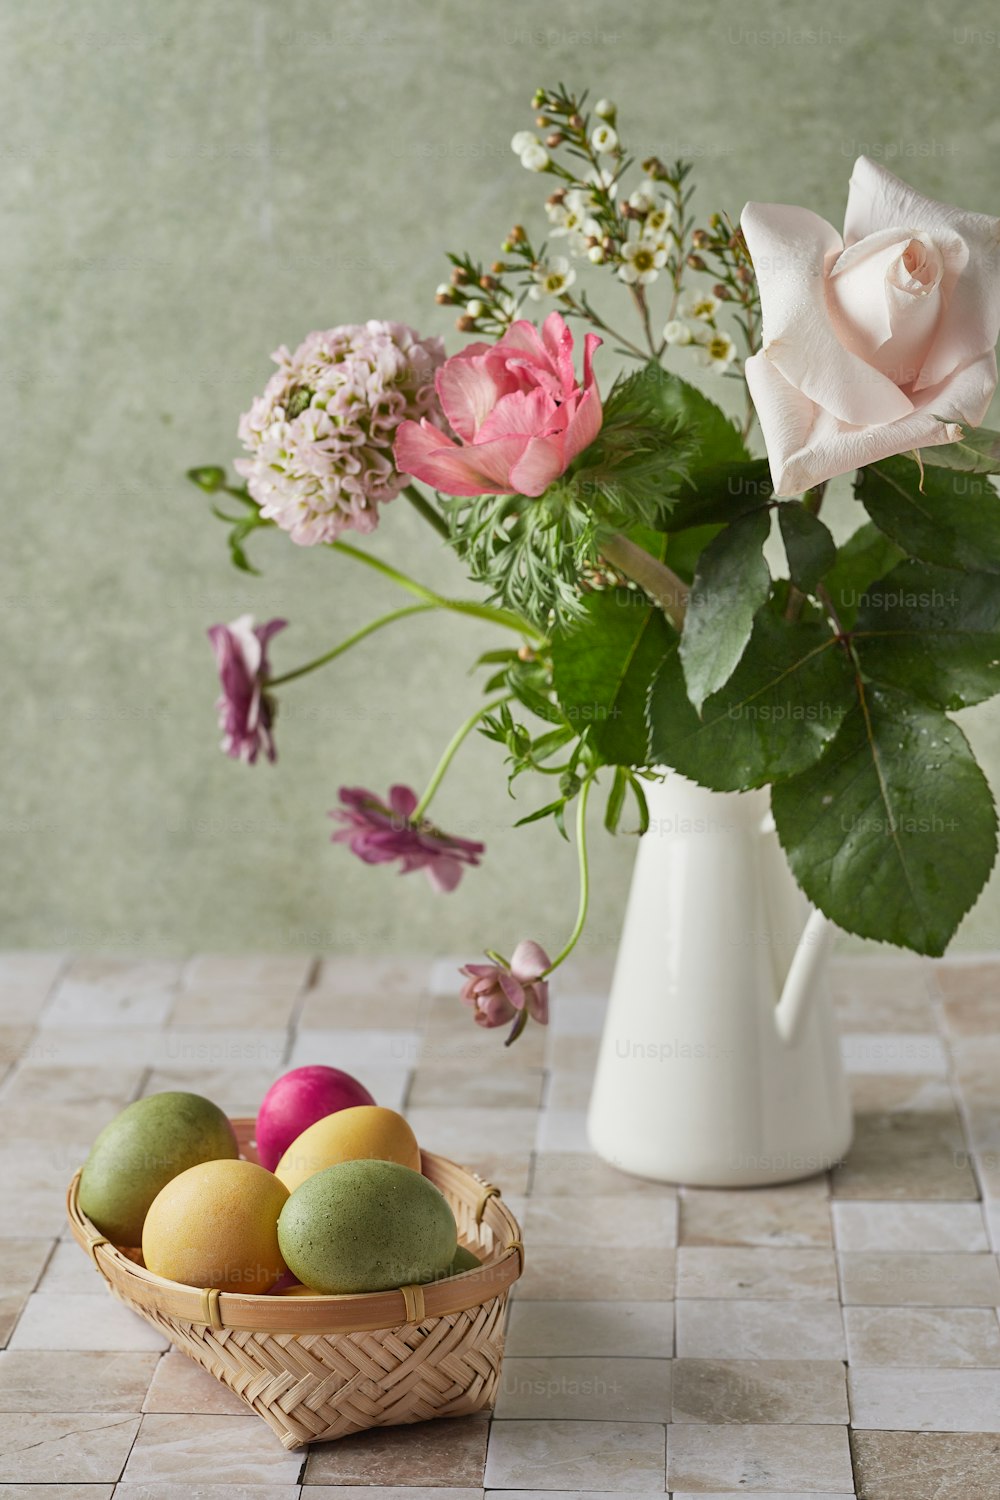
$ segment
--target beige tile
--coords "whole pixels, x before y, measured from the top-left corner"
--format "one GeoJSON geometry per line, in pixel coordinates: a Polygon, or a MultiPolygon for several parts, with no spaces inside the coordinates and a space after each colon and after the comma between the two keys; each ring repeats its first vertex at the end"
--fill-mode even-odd
{"type": "Polygon", "coordinates": [[[215,1415],[235,1414],[247,1415],[247,1407],[240,1397],[180,1350],[171,1349],[159,1359],[142,1407],[146,1413],[193,1413],[215,1415]]]}
{"type": "Polygon", "coordinates": [[[56,1351],[8,1350],[0,1356],[0,1413],[60,1413],[75,1404],[86,1404],[89,1413],[139,1413],[158,1359],[157,1353],[103,1353],[60,1350],[56,1351]]]}
{"type": "Polygon", "coordinates": [[[955,1073],[960,1090],[966,1098],[979,1098],[989,1102],[995,1099],[1000,1091],[1000,1036],[994,1034],[953,1039],[950,1048],[953,1060],[955,1073]]]}
{"type": "Polygon", "coordinates": [[[931,1032],[936,1029],[934,1006],[936,991],[934,971],[930,964],[916,962],[838,958],[831,964],[831,988],[840,1026],[844,1032],[931,1032]]]}
{"type": "MultiPolygon", "coordinates": [[[[7,1485],[0,1483],[0,1500],[110,1500],[114,1492],[114,1486],[107,1484],[89,1484],[78,1486],[54,1484],[7,1485]]],[[[120,1487],[116,1493],[121,1494],[120,1487]]]]}
{"type": "MultiPolygon", "coordinates": [[[[52,1031],[44,1056],[38,1059],[40,1066],[75,1065],[85,1069],[97,1065],[121,1064],[185,1070],[209,1067],[264,1067],[275,1073],[280,1071],[288,1037],[284,1031],[264,1030],[169,1028],[136,1027],[106,1028],[76,1026],[52,1031]]],[[[25,1065],[34,1065],[33,1055],[25,1059],[25,1065]]]]}
{"type": "Polygon", "coordinates": [[[184,969],[181,982],[182,989],[209,991],[255,990],[269,992],[290,992],[294,995],[305,989],[316,966],[315,960],[310,956],[286,955],[238,956],[224,955],[201,955],[190,960],[184,969]]]}
{"type": "Polygon", "coordinates": [[[832,1205],[837,1247],[841,1251],[938,1251],[981,1252],[989,1249],[982,1211],[978,1203],[941,1203],[843,1201],[832,1205]]]}
{"type": "Polygon", "coordinates": [[[224,1067],[211,1068],[155,1068],[147,1075],[142,1091],[143,1096],[174,1090],[197,1093],[211,1100],[233,1117],[255,1117],[263,1096],[282,1070],[269,1067],[228,1069],[224,1067]]]}
{"type": "Polygon", "coordinates": [[[882,1200],[972,1200],[978,1197],[977,1184],[969,1163],[963,1133],[956,1109],[944,1111],[902,1111],[894,1113],[860,1114],[856,1119],[855,1139],[843,1165],[834,1170],[832,1180],[834,1197],[882,1200]]]}
{"type": "Polygon", "coordinates": [[[675,1424],[668,1429],[667,1485],[671,1491],[736,1491],[742,1494],[774,1491],[817,1490],[853,1494],[853,1481],[847,1429],[839,1426],[675,1424]]]}
{"type": "Polygon", "coordinates": [[[948,1500],[995,1500],[1000,1492],[1000,1443],[991,1435],[859,1431],[851,1434],[859,1494],[866,1500],[948,1500]]]}
{"type": "Polygon", "coordinates": [[[277,1481],[296,1482],[302,1462],[302,1454],[284,1450],[272,1431],[254,1414],[239,1416],[145,1414],[129,1456],[123,1477],[130,1482],[161,1480],[186,1480],[190,1485],[209,1474],[214,1482],[245,1486],[277,1481]]]}
{"type": "Polygon", "coordinates": [[[607,990],[583,993],[572,992],[564,985],[554,991],[550,1014],[549,1029],[556,1045],[562,1037],[599,1036],[603,1029],[608,1001],[607,990]]]}
{"type": "Polygon", "coordinates": [[[937,983],[943,997],[943,1013],[946,1030],[957,1037],[997,1036],[1000,1031],[1000,964],[993,962],[943,962],[936,967],[937,983]]]}
{"type": "Polygon", "coordinates": [[[82,1069],[76,1066],[43,1066],[35,1062],[29,1067],[16,1069],[4,1083],[0,1094],[5,1104],[86,1106],[98,1103],[123,1108],[135,1097],[144,1075],[141,1066],[95,1066],[82,1069]]]}
{"type": "Polygon", "coordinates": [[[940,1077],[910,1076],[903,1074],[860,1073],[850,1074],[848,1080],[855,1113],[861,1116],[905,1113],[951,1115],[955,1107],[955,1097],[951,1086],[947,1080],[940,1077]]]}
{"type": "Polygon", "coordinates": [[[407,1117],[423,1148],[462,1162],[475,1162],[480,1155],[502,1149],[506,1152],[522,1152],[527,1156],[532,1149],[537,1115],[533,1109],[419,1107],[407,1111],[407,1117]]]}
{"type": "Polygon", "coordinates": [[[546,1108],[537,1119],[536,1149],[541,1152],[567,1152],[578,1153],[588,1148],[587,1114],[585,1110],[557,1109],[546,1108]]]}
{"type": "MultiPolygon", "coordinates": [[[[496,1031],[476,1026],[470,1019],[467,1010],[462,1006],[460,1015],[438,1025],[428,1024],[422,1032],[417,1066],[452,1067],[458,1070],[483,1068],[493,1062],[498,1066],[503,1060],[497,1056],[502,1049],[502,1042],[496,1031]]],[[[540,1067],[544,1065],[545,1042],[544,1037],[545,1028],[529,1026],[516,1043],[519,1065],[525,1067],[540,1067]]]]}
{"type": "Polygon", "coordinates": [[[123,1105],[117,1101],[97,1101],[79,1104],[23,1102],[4,1099],[0,1101],[0,1139],[8,1143],[23,1141],[37,1145],[92,1140],[121,1110],[123,1105]]]}
{"type": "Polygon", "coordinates": [[[673,1198],[677,1192],[674,1186],[632,1176],[602,1160],[591,1151],[581,1152],[536,1153],[531,1191],[533,1195],[554,1197],[621,1196],[641,1194],[673,1198]]]}
{"type": "Polygon", "coordinates": [[[543,1475],[546,1488],[557,1490],[596,1490],[614,1493],[655,1489],[663,1483],[665,1434],[663,1425],[606,1421],[504,1421],[493,1424],[486,1468],[486,1486],[504,1489],[521,1488],[536,1484],[543,1475]]]}
{"type": "MultiPolygon", "coordinates": [[[[366,954],[362,956],[348,955],[322,958],[307,993],[328,992],[353,996],[371,1001],[383,998],[401,1001],[414,994],[426,995],[430,994],[433,964],[424,956],[407,957],[397,956],[381,958],[366,954]]],[[[450,986],[455,971],[466,960],[459,958],[447,965],[447,978],[450,986]]]]}
{"type": "Polygon", "coordinates": [[[1000,1433],[1000,1370],[925,1367],[910,1369],[861,1368],[849,1370],[852,1423],[855,1429],[1000,1433]]]}
{"type": "Polygon", "coordinates": [[[368,1431],[313,1448],[307,1457],[304,1496],[312,1496],[311,1486],[319,1484],[379,1486],[387,1490],[395,1485],[482,1487],[489,1423],[482,1417],[466,1417],[368,1431]]]}
{"type": "Polygon", "coordinates": [[[776,1303],[772,1301],[706,1300],[682,1300],[676,1304],[676,1344],[678,1357],[725,1359],[784,1359],[841,1360],[846,1357],[841,1307],[834,1301],[776,1303]]]}
{"type": "Polygon", "coordinates": [[[126,1413],[74,1414],[17,1414],[0,1416],[0,1481],[23,1484],[68,1482],[77,1485],[114,1482],[121,1473],[141,1419],[126,1413]]]}
{"type": "Polygon", "coordinates": [[[592,1087],[592,1078],[589,1074],[558,1072],[550,1077],[546,1098],[547,1108],[562,1112],[581,1112],[588,1108],[592,1087]]]}
{"type": "Polygon", "coordinates": [[[504,1197],[522,1197],[527,1193],[531,1168],[531,1156],[530,1152],[479,1151],[472,1160],[464,1154],[452,1153],[452,1159],[463,1163],[483,1180],[501,1188],[504,1197]]]}
{"type": "Polygon", "coordinates": [[[0,1238],[56,1237],[65,1226],[65,1200],[67,1187],[73,1174],[87,1157],[89,1142],[32,1143],[22,1142],[0,1144],[0,1181],[3,1185],[4,1212],[0,1217],[0,1238]]]}
{"type": "Polygon", "coordinates": [[[1000,1368],[1000,1329],[993,1308],[930,1308],[849,1306],[843,1310],[850,1360],[854,1366],[979,1366],[1000,1368]]]}
{"type": "Polygon", "coordinates": [[[674,1297],[676,1261],[675,1252],[668,1250],[650,1254],[649,1250],[636,1248],[606,1249],[596,1246],[557,1248],[540,1247],[532,1238],[526,1257],[525,1269],[516,1291],[517,1300],[557,1300],[568,1297],[579,1300],[664,1301],[674,1297]]]}
{"type": "Polygon", "coordinates": [[[297,1003],[295,991],[239,989],[230,990],[186,989],[171,997],[171,1004],[167,1018],[171,1026],[196,1028],[203,1027],[247,1027],[263,1029],[288,1026],[297,1003]]]}
{"type": "MultiPolygon", "coordinates": [[[[437,1487],[379,1486],[378,1494],[388,1500],[482,1500],[483,1493],[482,1487],[469,1488],[437,1487]]],[[[372,1500],[372,1488],[367,1485],[312,1485],[304,1492],[308,1500],[372,1500]]],[[[507,1500],[511,1499],[507,1491],[507,1500]]]]}
{"type": "Polygon", "coordinates": [[[3,1282],[0,1288],[0,1347],[7,1344],[29,1296],[39,1282],[53,1245],[51,1239],[10,1239],[0,1242],[3,1267],[3,1282]]]}
{"type": "Polygon", "coordinates": [[[289,1060],[289,1068],[318,1064],[338,1067],[352,1073],[362,1073],[368,1068],[412,1070],[416,1067],[420,1048],[420,1035],[417,1031],[357,1029],[336,1031],[299,1030],[289,1060]]]}
{"type": "Polygon", "coordinates": [[[672,1414],[673,1423],[770,1423],[847,1424],[848,1412],[844,1365],[840,1361],[780,1360],[693,1359],[681,1357],[674,1360],[672,1414]]]}
{"type": "Polygon", "coordinates": [[[56,980],[66,967],[68,960],[65,954],[30,950],[13,950],[0,953],[0,993],[7,991],[33,992],[45,997],[51,990],[56,980]]]}
{"type": "Polygon", "coordinates": [[[38,1017],[38,1026],[45,1031],[66,1028],[161,1027],[165,1024],[174,1000],[173,988],[169,986],[147,988],[109,987],[66,980],[58,986],[53,996],[38,1017]]]}
{"type": "Polygon", "coordinates": [[[943,1252],[890,1254],[850,1252],[839,1255],[844,1305],[960,1307],[993,1306],[1000,1304],[1000,1276],[994,1256],[943,1252]]]}
{"type": "Polygon", "coordinates": [[[669,1419],[671,1363],[668,1359],[611,1357],[539,1357],[533,1359],[509,1357],[504,1361],[495,1415],[501,1419],[594,1420],[665,1423],[669,1419]]]}
{"type": "MultiPolygon", "coordinates": [[[[793,1492],[784,1490],[780,1492],[772,1490],[757,1492],[758,1500],[845,1500],[845,1496],[854,1497],[855,1493],[853,1489],[846,1491],[818,1491],[811,1489],[807,1492],[800,1490],[793,1492]]],[[[731,1500],[734,1491],[690,1492],[673,1491],[672,1500],[731,1500]]]]}
{"type": "Polygon", "coordinates": [[[922,1077],[944,1077],[948,1067],[948,1057],[941,1039],[934,1033],[890,1033],[858,1032],[841,1036],[841,1054],[847,1074],[901,1075],[922,1077]]]}
{"type": "Polygon", "coordinates": [[[37,1289],[40,1293],[53,1294],[73,1294],[103,1297],[107,1295],[106,1283],[86,1252],[70,1237],[57,1243],[38,1283],[37,1289]]]}
{"type": "MultiPolygon", "coordinates": [[[[232,1485],[224,1483],[200,1482],[193,1488],[190,1482],[141,1482],[119,1482],[114,1492],[115,1500],[236,1500],[245,1496],[247,1500],[299,1500],[300,1490],[298,1484],[291,1482],[281,1483],[241,1484],[238,1490],[232,1485]]],[[[79,1500],[92,1500],[88,1493],[79,1500]]]]}
{"type": "Polygon", "coordinates": [[[522,1302],[516,1301],[511,1309],[506,1346],[509,1355],[527,1357],[545,1356],[602,1355],[666,1358],[673,1353],[673,1304],[669,1302],[522,1302]]]}
{"type": "Polygon", "coordinates": [[[670,1198],[638,1197],[623,1204],[621,1197],[591,1197],[571,1202],[564,1197],[543,1198],[533,1194],[529,1200],[524,1225],[526,1243],[533,1247],[557,1248],[562,1246],[599,1247],[608,1249],[635,1248],[652,1251],[675,1247],[677,1241],[677,1203],[670,1198]]]}
{"type": "Polygon", "coordinates": [[[48,1350],[147,1351],[165,1349],[168,1341],[150,1325],[108,1292],[101,1296],[37,1292],[29,1297],[9,1344],[12,1349],[48,1350]]]}
{"type": "Polygon", "coordinates": [[[460,1074],[449,1068],[421,1066],[414,1073],[407,1102],[411,1109],[426,1106],[460,1106],[498,1108],[508,1107],[537,1109],[541,1104],[545,1077],[540,1069],[507,1067],[484,1071],[472,1070],[460,1074]]]}
{"type": "Polygon", "coordinates": [[[600,1047],[600,1037],[596,1035],[582,1036],[552,1036],[547,1039],[545,1058],[547,1068],[555,1075],[576,1075],[592,1079],[596,1068],[600,1047]]]}
{"type": "Polygon", "coordinates": [[[683,1189],[680,1199],[679,1243],[685,1246],[751,1246],[788,1248],[807,1247],[824,1248],[832,1245],[827,1179],[822,1177],[805,1182],[773,1188],[723,1191],[683,1189]]]}
{"type": "Polygon", "coordinates": [[[678,1250],[677,1273],[677,1298],[719,1299],[730,1298],[742,1300],[759,1299],[798,1300],[837,1299],[837,1281],[833,1253],[827,1250],[694,1247],[683,1246],[678,1250]]]}
{"type": "Polygon", "coordinates": [[[14,1064],[30,1047],[33,1040],[39,1035],[30,1025],[8,1025],[0,1024],[0,1072],[14,1064]]]}

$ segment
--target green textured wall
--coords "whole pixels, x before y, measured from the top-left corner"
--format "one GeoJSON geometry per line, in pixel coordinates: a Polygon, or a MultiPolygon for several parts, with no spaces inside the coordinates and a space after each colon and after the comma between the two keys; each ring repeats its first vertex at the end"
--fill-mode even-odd
{"type": "MultiPolygon", "coordinates": [[[[537,82],[583,83],[620,101],[624,130],[644,148],[697,159],[702,210],[739,209],[747,196],[805,203],[839,222],[853,156],[876,153],[928,193],[992,212],[999,211],[996,14],[985,6],[955,14],[909,0],[800,6],[732,0],[695,7],[644,0],[625,6],[508,0],[502,5],[205,0],[34,0],[0,10],[3,403],[4,834],[3,944],[82,947],[474,950],[488,942],[506,948],[525,932],[558,944],[576,903],[573,856],[548,826],[516,833],[494,747],[471,743],[437,805],[443,824],[487,839],[490,861],[449,899],[434,896],[424,882],[364,868],[329,843],[326,816],[340,782],[423,781],[456,720],[477,701],[465,664],[493,635],[426,618],[380,638],[285,697],[277,768],[235,766],[218,752],[206,625],[245,611],[292,620],[273,655],[282,666],[316,653],[391,599],[345,561],[266,537],[259,581],[229,570],[221,530],[181,477],[186,466],[234,455],[236,418],[269,373],[268,352],[314,328],[377,315],[456,337],[432,299],[446,245],[488,255],[513,218],[540,211],[540,183],[523,172],[507,146],[537,82]]],[[[426,579],[461,589],[461,572],[400,502],[375,542],[426,579]]],[[[594,946],[613,947],[631,851],[598,835],[594,946]]],[[[996,945],[1000,887],[994,886],[961,932],[965,946],[996,945]]],[[[996,784],[1000,763],[988,713],[965,717],[996,784]]]]}

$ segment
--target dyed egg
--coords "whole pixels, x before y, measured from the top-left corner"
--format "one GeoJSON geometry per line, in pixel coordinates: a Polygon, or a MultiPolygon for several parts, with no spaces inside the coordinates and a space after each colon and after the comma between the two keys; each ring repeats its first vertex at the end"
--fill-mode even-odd
{"type": "Polygon", "coordinates": [[[180,1173],[161,1190],[148,1210],[142,1236],[143,1257],[148,1270],[161,1277],[194,1286],[252,1294],[265,1294],[287,1270],[278,1245],[277,1222],[288,1196],[285,1186],[261,1166],[242,1160],[205,1162],[180,1173]]]}
{"type": "Polygon", "coordinates": [[[362,1159],[394,1162],[419,1173],[421,1166],[419,1146],[411,1128],[401,1115],[387,1108],[371,1105],[344,1109],[317,1121],[303,1132],[285,1152],[275,1168],[275,1174],[291,1193],[316,1173],[339,1163],[362,1159]]]}
{"type": "Polygon", "coordinates": [[[218,1159],[237,1159],[239,1152],[232,1126],[223,1111],[207,1099],[192,1093],[165,1091],[134,1102],[112,1120],[97,1136],[83,1169],[78,1196],[80,1208],[102,1234],[119,1246],[137,1247],[141,1243],[144,1219],[152,1202],[170,1180],[196,1164],[218,1159]]]}
{"type": "Polygon", "coordinates": [[[294,1069],[277,1080],[264,1096],[256,1120],[256,1146],[260,1164],[272,1172],[291,1143],[317,1120],[344,1109],[364,1105],[374,1105],[375,1101],[367,1089],[356,1079],[339,1069],[323,1065],[311,1065],[294,1069]]]}
{"type": "Polygon", "coordinates": [[[455,1219],[445,1197],[426,1177],[406,1166],[383,1160],[350,1160],[317,1172],[291,1194],[278,1220],[278,1242],[287,1266],[304,1285],[320,1293],[339,1294],[375,1292],[429,1281],[447,1275],[458,1247],[455,1219]]]}

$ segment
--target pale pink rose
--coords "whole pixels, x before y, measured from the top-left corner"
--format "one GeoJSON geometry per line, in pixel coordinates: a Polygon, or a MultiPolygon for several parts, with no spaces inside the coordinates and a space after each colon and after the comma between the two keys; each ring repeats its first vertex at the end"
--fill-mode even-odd
{"type": "Polygon", "coordinates": [[[563,318],[553,311],[546,319],[540,332],[527,320],[515,321],[496,344],[474,343],[444,363],[435,380],[439,400],[459,444],[426,419],[401,423],[394,448],[396,467],[449,495],[516,494],[538,497],[598,435],[602,420],[602,405],[592,368],[592,355],[601,340],[594,334],[585,335],[582,384],[577,381],[573,365],[573,337],[563,318]]]}
{"type": "Polygon", "coordinates": [[[740,219],[756,272],[762,302],[763,348],[746,362],[746,378],[764,434],[776,494],[797,494],[819,482],[893,454],[956,440],[961,427],[981,424],[997,383],[996,343],[1000,327],[1000,220],[929,200],[867,157],[855,163],[850,184],[843,236],[810,210],[785,205],[748,203],[740,219]]]}

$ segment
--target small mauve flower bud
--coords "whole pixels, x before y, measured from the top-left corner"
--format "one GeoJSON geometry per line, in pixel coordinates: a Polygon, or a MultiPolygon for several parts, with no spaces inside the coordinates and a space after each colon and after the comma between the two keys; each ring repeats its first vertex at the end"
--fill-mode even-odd
{"type": "Polygon", "coordinates": [[[479,286],[486,290],[492,290],[496,288],[497,283],[495,277],[488,275],[483,275],[479,280],[479,286]]]}
{"type": "Polygon", "coordinates": [[[666,176],[666,168],[660,159],[655,155],[645,159],[642,163],[642,168],[645,174],[655,180],[663,180],[666,176]]]}
{"type": "Polygon", "coordinates": [[[506,268],[502,261],[494,261],[491,266],[491,271],[498,274],[502,274],[506,268]]]}
{"type": "Polygon", "coordinates": [[[626,219],[636,219],[642,217],[636,209],[627,202],[620,205],[620,212],[622,217],[626,219]]]}
{"type": "Polygon", "coordinates": [[[447,305],[452,303],[454,299],[450,293],[438,292],[435,298],[436,303],[440,305],[447,305]]]}
{"type": "Polygon", "coordinates": [[[526,238],[526,233],[523,227],[519,224],[512,227],[508,238],[515,244],[523,243],[526,238]]]}
{"type": "Polygon", "coordinates": [[[731,293],[728,287],[721,283],[713,286],[713,294],[722,301],[731,300],[731,293]]]}
{"type": "Polygon", "coordinates": [[[609,236],[605,236],[601,241],[601,246],[607,255],[614,253],[615,247],[615,241],[609,236]]]}
{"type": "Polygon", "coordinates": [[[451,273],[450,279],[453,286],[458,286],[463,284],[469,279],[467,271],[461,267],[454,267],[451,273]]]}
{"type": "Polygon", "coordinates": [[[546,138],[545,143],[548,148],[554,149],[563,143],[565,137],[559,131],[550,133],[546,138]]]}
{"type": "Polygon", "coordinates": [[[476,326],[476,319],[470,316],[464,315],[457,319],[455,325],[458,331],[465,332],[470,332],[475,330],[476,326]]]}
{"type": "Polygon", "coordinates": [[[553,123],[548,117],[543,114],[539,114],[536,118],[535,123],[538,128],[544,128],[553,123]]]}
{"type": "Polygon", "coordinates": [[[692,234],[692,243],[694,247],[699,249],[704,248],[710,243],[710,237],[706,231],[700,228],[694,230],[692,234]]]}
{"type": "Polygon", "coordinates": [[[747,265],[740,265],[736,271],[736,275],[741,284],[746,285],[750,285],[754,279],[752,270],[747,265]]]}
{"type": "Polygon", "coordinates": [[[546,203],[554,206],[562,203],[566,196],[566,190],[560,187],[547,197],[546,203]]]}
{"type": "Polygon", "coordinates": [[[568,124],[576,131],[582,130],[584,122],[582,116],[578,113],[574,113],[569,118],[568,124]]]}
{"type": "Polygon", "coordinates": [[[706,264],[702,257],[696,254],[688,254],[686,264],[692,269],[700,271],[706,269],[706,264]]]}

